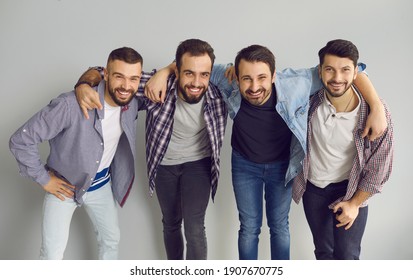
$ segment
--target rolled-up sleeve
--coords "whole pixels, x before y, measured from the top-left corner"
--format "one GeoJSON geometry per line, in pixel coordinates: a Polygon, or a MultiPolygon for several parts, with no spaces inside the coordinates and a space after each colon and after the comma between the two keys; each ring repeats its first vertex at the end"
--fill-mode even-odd
{"type": "Polygon", "coordinates": [[[50,179],[50,177],[44,164],[41,159],[38,147],[38,144],[51,139],[61,132],[70,122],[69,109],[64,98],[56,98],[50,102],[50,104],[37,113],[32,117],[12,135],[9,141],[9,149],[16,159],[18,164],[20,175],[30,178],[41,185],[47,184],[50,179]]]}

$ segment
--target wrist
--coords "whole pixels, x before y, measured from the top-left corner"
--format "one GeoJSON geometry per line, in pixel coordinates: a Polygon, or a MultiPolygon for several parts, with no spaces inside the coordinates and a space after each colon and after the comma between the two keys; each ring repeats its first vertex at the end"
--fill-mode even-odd
{"type": "Polygon", "coordinates": [[[83,84],[86,84],[90,86],[91,87],[95,86],[90,82],[86,81],[79,81],[75,84],[74,89],[75,89],[79,86],[83,84]]]}

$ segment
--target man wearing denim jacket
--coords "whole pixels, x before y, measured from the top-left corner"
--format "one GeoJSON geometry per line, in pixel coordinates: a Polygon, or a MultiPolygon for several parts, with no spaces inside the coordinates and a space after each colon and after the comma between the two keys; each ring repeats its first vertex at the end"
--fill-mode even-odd
{"type": "Polygon", "coordinates": [[[138,89],[143,59],[134,49],[124,47],[111,52],[105,71],[105,80],[101,81],[95,89],[99,94],[99,98],[105,108],[93,110],[89,119],[84,119],[73,92],[65,93],[54,99],[13,134],[10,140],[10,149],[17,160],[21,175],[29,177],[42,186],[46,192],[43,209],[41,259],[62,259],[67,243],[72,215],[77,207],[84,206],[94,226],[98,241],[99,259],[117,259],[120,235],[117,212],[117,204],[123,206],[127,198],[134,180],[135,159],[136,123],[139,104],[133,96],[138,89]],[[41,162],[38,146],[42,141],[49,141],[50,153],[46,164],[41,162]]]}

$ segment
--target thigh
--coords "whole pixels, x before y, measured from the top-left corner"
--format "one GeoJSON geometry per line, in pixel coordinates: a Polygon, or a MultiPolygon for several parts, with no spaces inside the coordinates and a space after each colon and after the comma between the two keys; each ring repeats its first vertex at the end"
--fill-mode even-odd
{"type": "MultiPolygon", "coordinates": [[[[334,254],[337,259],[354,260],[358,260],[360,256],[361,248],[362,237],[363,237],[367,221],[368,211],[368,206],[359,209],[359,213],[352,226],[352,227],[347,230],[344,229],[344,227],[336,228],[334,232],[335,250],[334,254]]],[[[336,225],[339,221],[335,221],[336,225]]]]}
{"type": "Polygon", "coordinates": [[[160,206],[164,221],[168,222],[173,221],[181,220],[182,216],[181,207],[181,199],[180,176],[180,165],[175,165],[171,166],[165,165],[160,165],[158,168],[156,177],[155,181],[155,185],[156,195],[160,206]]]}
{"type": "Polygon", "coordinates": [[[66,246],[69,234],[70,225],[72,217],[77,205],[73,199],[67,198],[63,201],[62,201],[50,193],[46,193],[44,200],[43,209],[42,234],[42,243],[43,257],[48,258],[62,258],[63,252],[66,246]],[[53,256],[54,254],[58,254],[58,256],[53,256]]]}
{"type": "Polygon", "coordinates": [[[115,237],[113,238],[118,238],[119,232],[118,214],[117,203],[113,195],[111,185],[111,181],[106,184],[98,189],[91,192],[87,192],[84,196],[84,205],[85,209],[89,216],[95,228],[99,234],[103,235],[110,235],[115,237]]]}
{"type": "Polygon", "coordinates": [[[307,187],[305,192],[303,196],[303,205],[305,214],[307,221],[315,239],[319,237],[324,238],[331,237],[331,239],[333,235],[334,223],[334,216],[331,209],[328,207],[331,202],[331,198],[327,195],[325,195],[325,190],[318,188],[314,186],[309,182],[307,182],[307,187]]]}
{"type": "Polygon", "coordinates": [[[198,161],[185,163],[183,166],[180,184],[181,186],[181,197],[182,201],[183,215],[186,220],[191,217],[197,217],[203,219],[208,204],[211,191],[211,161],[209,157],[198,161]]]}
{"type": "Polygon", "coordinates": [[[263,197],[263,188],[264,184],[263,180],[264,166],[249,161],[244,158],[237,152],[233,150],[232,155],[232,177],[233,187],[237,205],[241,220],[245,218],[252,219],[262,217],[263,197]]]}
{"type": "Polygon", "coordinates": [[[285,185],[285,177],[288,166],[288,161],[280,161],[280,162],[268,164],[266,169],[265,178],[265,193],[266,207],[267,217],[269,225],[274,224],[283,224],[288,223],[288,216],[289,214],[292,196],[292,181],[285,185]]]}

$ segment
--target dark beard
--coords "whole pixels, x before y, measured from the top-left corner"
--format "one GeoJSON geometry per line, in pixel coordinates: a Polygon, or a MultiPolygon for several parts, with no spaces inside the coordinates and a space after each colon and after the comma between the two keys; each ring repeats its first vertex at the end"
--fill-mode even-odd
{"type": "Polygon", "coordinates": [[[322,82],[323,86],[326,92],[332,97],[336,98],[340,97],[345,93],[346,93],[348,89],[352,86],[352,83],[348,84],[347,87],[345,87],[344,91],[340,94],[339,95],[336,93],[331,92],[328,88],[326,83],[323,80],[322,82]]]}
{"type": "Polygon", "coordinates": [[[205,94],[207,89],[205,87],[202,93],[198,96],[197,97],[189,96],[186,92],[184,88],[180,85],[179,80],[178,81],[178,89],[182,96],[183,100],[189,104],[195,104],[200,102],[205,94]]]}
{"type": "Polygon", "coordinates": [[[129,104],[134,96],[134,92],[131,90],[126,91],[132,94],[131,95],[129,99],[125,101],[122,101],[117,98],[115,93],[117,89],[118,90],[125,91],[123,88],[112,88],[111,85],[109,78],[108,81],[107,85],[108,89],[108,92],[112,100],[119,106],[124,106],[129,104]]]}

